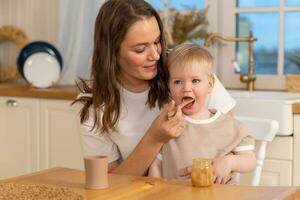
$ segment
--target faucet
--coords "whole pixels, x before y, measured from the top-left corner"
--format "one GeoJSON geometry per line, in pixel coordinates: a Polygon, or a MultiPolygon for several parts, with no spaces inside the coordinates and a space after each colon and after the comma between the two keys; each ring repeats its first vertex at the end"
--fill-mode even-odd
{"type": "Polygon", "coordinates": [[[250,31],[249,36],[250,37],[239,37],[241,38],[235,37],[225,37],[221,35],[218,33],[212,33],[208,35],[205,39],[205,41],[204,46],[207,47],[211,44],[211,42],[217,39],[220,40],[230,42],[248,42],[249,46],[249,61],[248,74],[240,73],[240,80],[242,83],[246,83],[246,87],[248,91],[254,91],[254,83],[256,79],[256,78],[254,75],[254,47],[253,43],[258,39],[256,38],[254,38],[253,35],[252,31],[250,31]]]}

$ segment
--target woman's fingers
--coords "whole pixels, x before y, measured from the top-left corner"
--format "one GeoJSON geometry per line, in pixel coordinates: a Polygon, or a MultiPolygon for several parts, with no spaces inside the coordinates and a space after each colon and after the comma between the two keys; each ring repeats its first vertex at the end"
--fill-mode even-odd
{"type": "Polygon", "coordinates": [[[184,121],[182,111],[180,106],[177,106],[176,114],[175,115],[172,120],[174,120],[174,122],[177,127],[176,133],[175,136],[177,137],[182,133],[186,126],[185,119],[184,121]]]}
{"type": "Polygon", "coordinates": [[[173,101],[172,99],[164,108],[162,112],[163,113],[167,113],[167,119],[170,120],[170,119],[175,117],[180,119],[182,119],[182,114],[181,107],[182,106],[178,105],[176,107],[174,99],[173,101]]]}
{"type": "Polygon", "coordinates": [[[168,114],[168,120],[169,120],[177,115],[180,119],[182,116],[182,112],[181,108],[182,108],[180,104],[176,106],[175,103],[174,99],[173,101],[172,99],[171,101],[168,105],[167,103],[166,110],[168,114]],[[179,111],[181,112],[178,112],[179,111]]]}
{"type": "Polygon", "coordinates": [[[167,116],[168,114],[168,120],[169,120],[175,116],[176,112],[175,110],[170,110],[172,111],[168,112],[167,116]]]}
{"type": "Polygon", "coordinates": [[[177,123],[180,121],[182,121],[183,117],[182,115],[182,111],[180,106],[174,106],[173,110],[169,111],[168,114],[168,120],[171,120],[177,123]]]}
{"type": "Polygon", "coordinates": [[[176,115],[176,111],[175,102],[174,100],[171,100],[170,104],[169,102],[166,108],[168,120],[170,120],[172,118],[176,115]]]}
{"type": "Polygon", "coordinates": [[[178,137],[183,131],[185,127],[185,122],[183,118],[181,108],[177,106],[175,106],[175,103],[173,99],[171,102],[166,105],[161,113],[153,125],[155,131],[154,131],[156,139],[157,140],[168,141],[169,139],[178,137]],[[173,111],[176,114],[172,114],[173,111]]]}
{"type": "Polygon", "coordinates": [[[179,136],[183,131],[185,127],[185,122],[183,118],[181,109],[179,106],[175,106],[175,104],[174,100],[171,100],[165,107],[161,114],[162,117],[165,124],[165,129],[168,134],[170,137],[171,138],[175,138],[179,136]],[[166,116],[167,114],[167,120],[165,121],[166,118],[163,116],[166,116]]]}
{"type": "Polygon", "coordinates": [[[168,112],[172,111],[175,107],[175,102],[176,101],[172,100],[165,106],[164,111],[168,113],[168,112]]]}

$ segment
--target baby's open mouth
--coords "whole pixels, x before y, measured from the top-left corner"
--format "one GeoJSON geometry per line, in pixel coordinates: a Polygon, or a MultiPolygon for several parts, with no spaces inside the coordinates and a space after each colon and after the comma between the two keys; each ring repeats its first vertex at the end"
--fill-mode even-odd
{"type": "MultiPolygon", "coordinates": [[[[184,107],[188,109],[192,108],[193,105],[195,101],[195,99],[191,97],[184,97],[181,102],[180,107],[183,108],[184,108],[184,107]]],[[[168,115],[168,119],[170,119],[175,116],[176,112],[176,110],[173,110],[169,112],[168,115]]]]}
{"type": "Polygon", "coordinates": [[[194,98],[190,97],[184,97],[182,100],[181,105],[182,109],[183,107],[187,107],[192,106],[195,101],[194,98]]]}

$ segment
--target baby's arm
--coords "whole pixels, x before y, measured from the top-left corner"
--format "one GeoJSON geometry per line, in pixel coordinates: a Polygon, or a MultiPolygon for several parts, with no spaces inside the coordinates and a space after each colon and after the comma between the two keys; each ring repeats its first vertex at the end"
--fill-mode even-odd
{"type": "Polygon", "coordinates": [[[233,154],[229,154],[223,157],[219,157],[215,159],[214,159],[213,163],[214,177],[214,182],[220,184],[224,184],[228,182],[228,180],[230,180],[232,171],[233,172],[239,172],[243,173],[248,172],[254,169],[256,164],[256,160],[255,155],[253,151],[243,151],[233,154]]]}
{"type": "Polygon", "coordinates": [[[153,177],[162,178],[162,161],[160,159],[156,158],[155,159],[152,163],[149,168],[148,175],[149,177],[153,177]]]}
{"type": "Polygon", "coordinates": [[[255,168],[256,164],[256,157],[253,151],[240,151],[242,152],[238,152],[228,159],[231,159],[232,171],[237,172],[244,173],[252,171],[255,168]]]}

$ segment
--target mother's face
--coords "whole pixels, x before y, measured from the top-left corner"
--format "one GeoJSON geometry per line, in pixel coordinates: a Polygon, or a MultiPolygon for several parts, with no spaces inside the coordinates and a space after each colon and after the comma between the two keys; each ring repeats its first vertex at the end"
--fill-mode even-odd
{"type": "Polygon", "coordinates": [[[155,17],[148,18],[144,18],[134,23],[128,30],[123,41],[120,46],[120,49],[118,55],[118,63],[120,67],[121,75],[120,79],[124,84],[128,83],[133,84],[148,84],[148,81],[154,78],[157,74],[157,61],[159,60],[161,52],[160,35],[161,33],[157,21],[155,17]]]}

